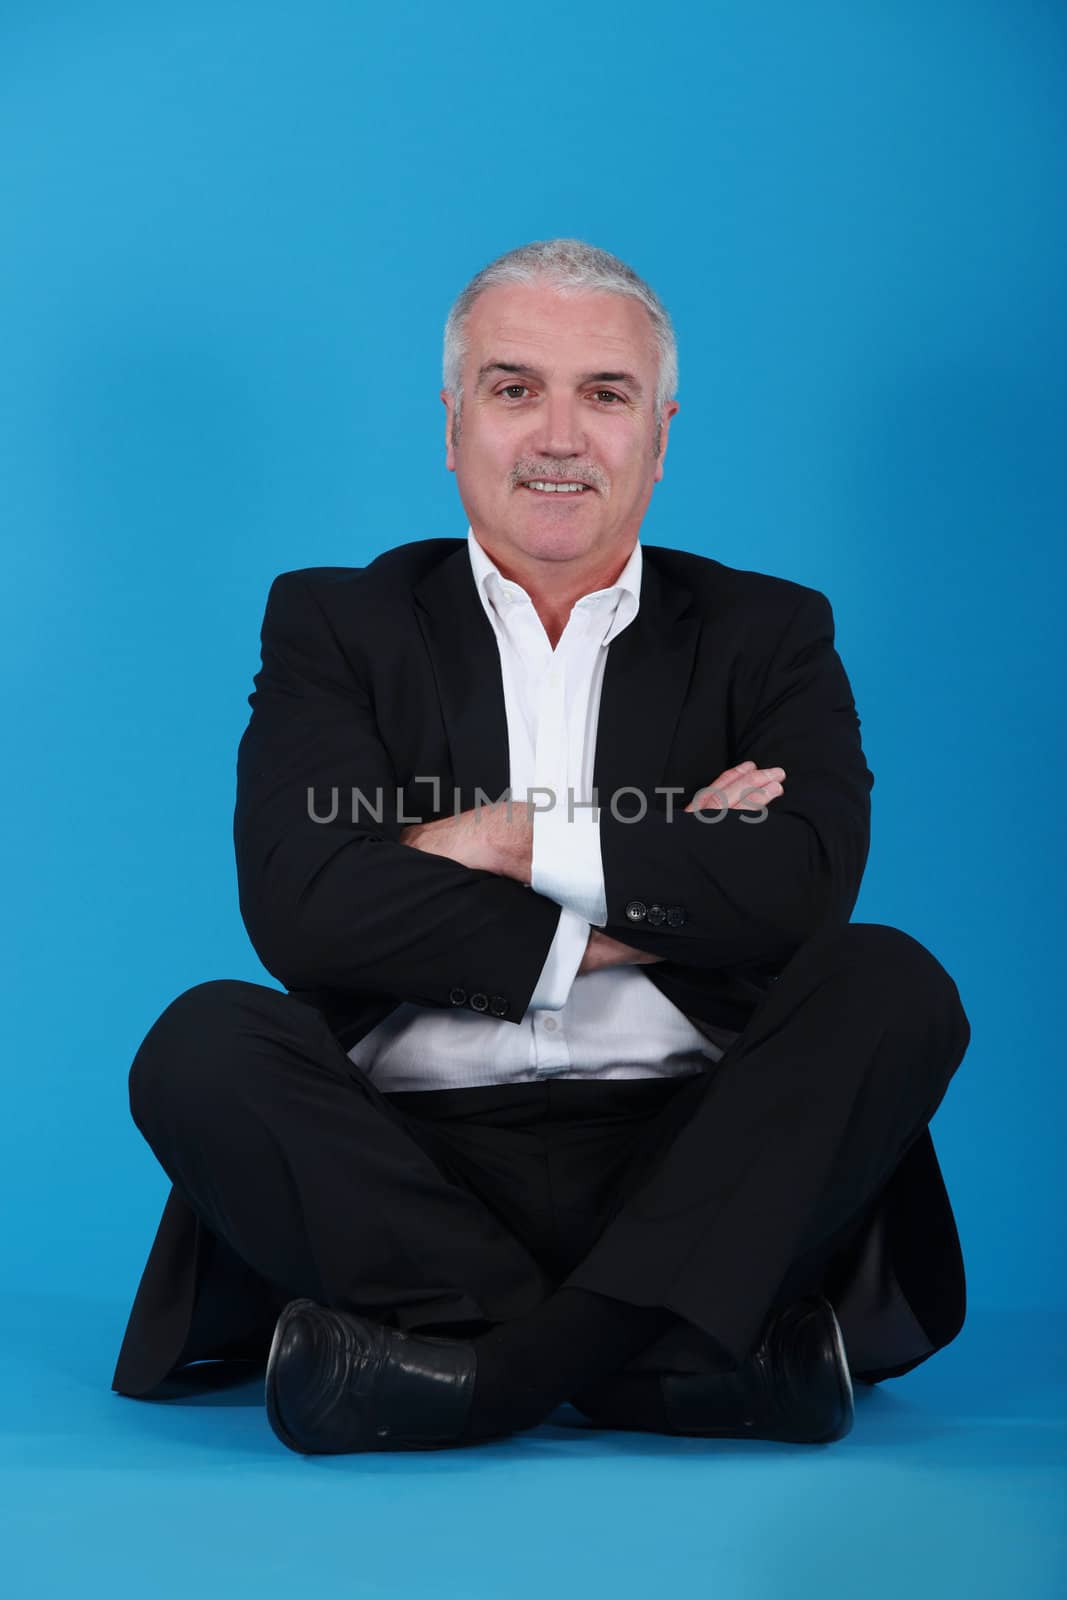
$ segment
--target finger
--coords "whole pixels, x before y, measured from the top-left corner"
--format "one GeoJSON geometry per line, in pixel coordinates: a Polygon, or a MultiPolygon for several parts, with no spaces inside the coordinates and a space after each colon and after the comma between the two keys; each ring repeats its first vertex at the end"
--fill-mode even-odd
{"type": "Polygon", "coordinates": [[[749,760],[723,771],[709,784],[700,788],[684,809],[688,812],[698,808],[704,808],[717,804],[724,806],[728,803],[726,798],[719,800],[711,797],[721,796],[731,783],[738,783],[745,779],[752,781],[756,776],[755,763],[749,760]]]}
{"type": "Polygon", "coordinates": [[[786,776],[785,770],[779,766],[758,769],[753,762],[747,762],[723,772],[704,788],[718,791],[731,785],[736,786],[742,783],[757,784],[772,780],[780,780],[786,776]]]}
{"type": "Polygon", "coordinates": [[[731,802],[731,808],[759,810],[769,802],[784,793],[784,786],[776,780],[765,784],[746,787],[741,796],[731,802]]]}
{"type": "MultiPolygon", "coordinates": [[[[761,782],[761,774],[757,772],[725,784],[719,782],[699,792],[685,809],[688,812],[698,809],[719,809],[730,808],[759,809],[767,799],[778,798],[785,790],[780,779],[769,777],[761,782]]],[[[782,768],[768,770],[782,772],[782,768]]]]}
{"type": "Polygon", "coordinates": [[[768,783],[780,781],[786,776],[785,769],[778,767],[763,769],[755,769],[748,763],[751,770],[741,773],[737,768],[729,769],[708,785],[699,790],[690,805],[694,806],[711,803],[706,797],[713,796],[724,796],[728,801],[751,789],[768,783]]]}

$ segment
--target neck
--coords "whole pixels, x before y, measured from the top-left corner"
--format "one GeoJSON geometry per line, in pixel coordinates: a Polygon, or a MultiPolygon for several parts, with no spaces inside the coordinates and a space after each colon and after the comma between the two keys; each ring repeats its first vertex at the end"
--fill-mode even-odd
{"type": "Polygon", "coordinates": [[[477,534],[479,543],[504,577],[521,586],[528,594],[554,650],[558,643],[576,601],[586,595],[609,587],[616,582],[636,547],[636,539],[622,555],[595,553],[581,562],[539,560],[513,551],[498,553],[477,534]]]}

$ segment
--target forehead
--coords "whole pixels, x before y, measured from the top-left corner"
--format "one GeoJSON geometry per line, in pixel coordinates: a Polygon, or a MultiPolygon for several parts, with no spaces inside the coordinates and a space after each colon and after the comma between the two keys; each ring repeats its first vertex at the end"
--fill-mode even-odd
{"type": "Polygon", "coordinates": [[[480,294],[472,308],[466,328],[467,360],[480,364],[487,355],[495,359],[540,364],[562,372],[626,363],[643,371],[654,371],[658,357],[651,320],[643,305],[631,296],[588,290],[561,293],[547,285],[498,285],[480,294]]]}

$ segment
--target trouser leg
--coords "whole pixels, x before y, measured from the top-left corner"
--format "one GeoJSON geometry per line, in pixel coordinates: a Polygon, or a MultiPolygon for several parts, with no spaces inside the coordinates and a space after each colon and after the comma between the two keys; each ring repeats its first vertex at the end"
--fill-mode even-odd
{"type": "Polygon", "coordinates": [[[799,948],[739,1037],[707,1076],[692,1080],[661,1113],[620,1188],[620,1202],[591,1250],[564,1282],[639,1304],[661,1304],[703,1330],[739,1362],[751,1351],[772,1308],[817,1279],[824,1264],[858,1226],[903,1155],[934,1114],[968,1045],[970,1029],[954,982],[927,949],[900,930],[875,924],[854,924],[819,934],[799,948]]]}
{"type": "Polygon", "coordinates": [[[318,1011],[263,985],[221,979],[188,989],[165,1010],[144,1039],[130,1070],[132,1117],[168,1175],[208,1229],[284,1299],[304,1296],[400,1326],[471,1320],[504,1321],[534,1308],[551,1291],[552,1283],[529,1250],[468,1187],[420,1142],[419,1131],[348,1058],[318,1011]]]}

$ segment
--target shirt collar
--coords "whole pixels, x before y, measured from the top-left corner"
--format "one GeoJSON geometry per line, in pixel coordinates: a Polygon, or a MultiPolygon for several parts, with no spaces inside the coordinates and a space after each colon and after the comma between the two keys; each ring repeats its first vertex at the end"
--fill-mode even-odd
{"type": "MultiPolygon", "coordinates": [[[[631,622],[639,609],[643,558],[639,539],[614,584],[577,599],[574,611],[586,611],[604,619],[606,624],[601,644],[604,648],[631,622]]],[[[472,571],[480,600],[491,622],[494,614],[501,620],[508,600],[518,598],[530,603],[530,597],[523,587],[503,575],[468,526],[467,544],[472,571]]]]}

